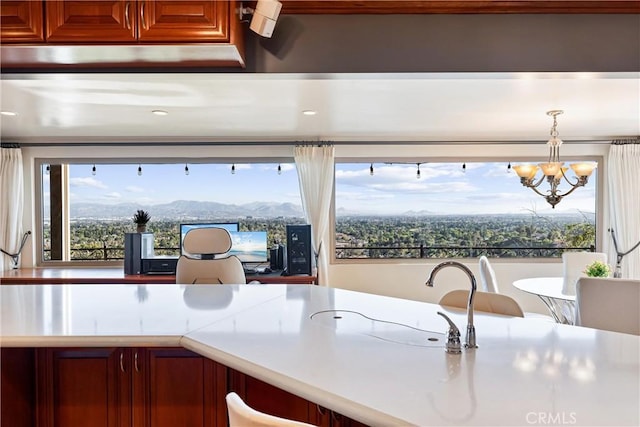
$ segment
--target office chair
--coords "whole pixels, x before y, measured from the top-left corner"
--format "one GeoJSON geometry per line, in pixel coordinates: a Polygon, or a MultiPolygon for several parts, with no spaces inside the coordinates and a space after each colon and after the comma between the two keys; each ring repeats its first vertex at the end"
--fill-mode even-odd
{"type": "Polygon", "coordinates": [[[591,278],[583,277],[578,280],[576,287],[575,325],[636,335],[640,335],[640,280],[605,278],[591,278]]]}
{"type": "Polygon", "coordinates": [[[247,405],[235,392],[231,392],[226,395],[226,400],[228,411],[229,427],[314,427],[313,425],[301,422],[291,420],[263,413],[256,410],[247,405]]]}
{"type": "MultiPolygon", "coordinates": [[[[480,291],[475,292],[474,311],[479,311],[516,317],[524,317],[524,313],[518,303],[512,298],[505,295],[480,291]]],[[[466,309],[468,304],[469,290],[458,289],[449,292],[442,297],[439,302],[440,305],[466,309]]]]}
{"type": "Polygon", "coordinates": [[[178,260],[176,270],[176,284],[246,284],[246,278],[241,261],[235,256],[231,256],[227,254],[231,248],[232,242],[229,232],[222,228],[201,228],[188,231],[185,235],[183,243],[183,253],[178,260]]]}

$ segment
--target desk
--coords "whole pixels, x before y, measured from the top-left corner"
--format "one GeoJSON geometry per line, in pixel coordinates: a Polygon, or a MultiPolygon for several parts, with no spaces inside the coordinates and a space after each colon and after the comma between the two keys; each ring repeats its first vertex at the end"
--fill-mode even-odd
{"type": "MultiPolygon", "coordinates": [[[[29,268],[9,270],[1,272],[0,283],[5,284],[105,284],[175,284],[175,275],[125,275],[122,268],[92,268],[80,267],[78,268],[29,268]]],[[[307,275],[282,276],[277,273],[266,274],[246,275],[247,282],[255,280],[267,284],[315,284],[316,277],[307,275]]]]}
{"type": "Polygon", "coordinates": [[[513,281],[513,286],[525,292],[537,295],[547,307],[556,322],[566,324],[574,324],[575,308],[575,295],[571,295],[563,293],[563,277],[540,277],[538,278],[530,278],[513,281]]]}

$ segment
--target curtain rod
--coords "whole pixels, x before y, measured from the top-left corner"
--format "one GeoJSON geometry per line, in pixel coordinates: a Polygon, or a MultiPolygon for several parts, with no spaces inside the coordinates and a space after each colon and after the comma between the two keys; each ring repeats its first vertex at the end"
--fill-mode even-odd
{"type": "MultiPolygon", "coordinates": [[[[541,140],[511,140],[489,141],[375,141],[278,141],[256,142],[114,142],[51,142],[39,143],[35,142],[15,143],[19,147],[124,147],[176,147],[199,146],[285,146],[308,145],[331,145],[338,146],[361,145],[427,145],[509,145],[513,144],[522,145],[534,145],[546,143],[541,140]]],[[[614,141],[619,141],[625,139],[618,137],[598,139],[563,140],[564,144],[583,144],[587,143],[598,144],[610,144],[614,141]]]]}

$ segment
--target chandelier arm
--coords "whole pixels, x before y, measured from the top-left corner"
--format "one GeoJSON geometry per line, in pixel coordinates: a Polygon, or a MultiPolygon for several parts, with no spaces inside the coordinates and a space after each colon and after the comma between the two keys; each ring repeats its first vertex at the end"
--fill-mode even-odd
{"type": "MultiPolygon", "coordinates": [[[[541,183],[545,180],[546,176],[543,174],[537,182],[533,183],[533,179],[526,181],[528,182],[523,182],[523,186],[524,185],[535,190],[536,187],[540,186],[541,183]]],[[[538,194],[540,194],[539,191],[538,194]]]]}
{"type": "Polygon", "coordinates": [[[563,194],[558,194],[559,197],[564,197],[570,194],[578,188],[582,186],[581,184],[580,186],[578,182],[577,184],[572,186],[572,188],[565,193],[563,194]]]}
{"type": "Polygon", "coordinates": [[[526,186],[530,188],[534,191],[534,192],[543,197],[545,197],[548,195],[546,194],[541,192],[536,188],[540,183],[540,181],[537,185],[533,186],[526,186]]]}

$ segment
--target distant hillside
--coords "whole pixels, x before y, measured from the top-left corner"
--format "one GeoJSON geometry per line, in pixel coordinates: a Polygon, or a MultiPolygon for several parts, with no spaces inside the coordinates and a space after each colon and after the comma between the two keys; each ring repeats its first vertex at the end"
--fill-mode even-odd
{"type": "Polygon", "coordinates": [[[206,202],[179,200],[167,204],[149,205],[142,205],[130,203],[125,203],[108,205],[103,204],[80,203],[71,205],[70,214],[72,220],[95,219],[107,219],[112,220],[129,219],[137,209],[143,209],[148,211],[153,219],[161,219],[202,220],[207,219],[245,217],[263,218],[286,217],[303,217],[303,211],[301,207],[290,203],[278,203],[256,202],[240,205],[230,205],[213,202],[206,202]]]}

